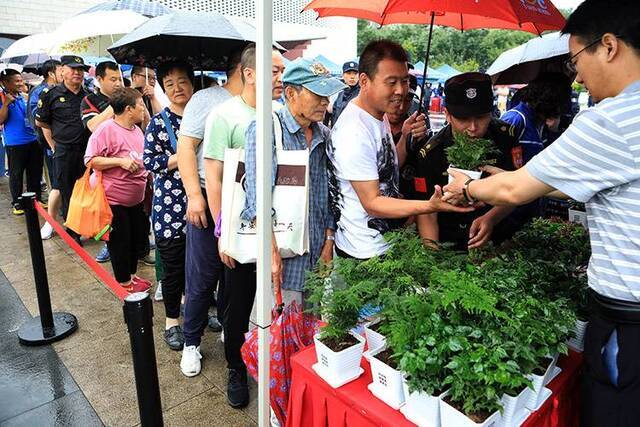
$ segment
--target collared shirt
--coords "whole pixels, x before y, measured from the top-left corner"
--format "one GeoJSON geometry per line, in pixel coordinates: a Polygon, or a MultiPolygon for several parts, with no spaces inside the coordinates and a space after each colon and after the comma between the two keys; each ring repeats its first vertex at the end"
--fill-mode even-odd
{"type": "Polygon", "coordinates": [[[638,209],[640,202],[640,102],[640,81],[636,81],[623,90],[619,95],[603,100],[595,107],[584,110],[576,116],[571,126],[552,144],[525,166],[530,174],[541,181],[561,191],[574,199],[585,203],[592,250],[588,271],[589,286],[601,295],[627,301],[640,302],[640,213],[638,209]]]}
{"type": "MultiPolygon", "coordinates": [[[[22,93],[14,97],[14,101],[8,105],[8,115],[4,125],[4,144],[7,146],[13,146],[24,145],[32,143],[37,139],[35,132],[31,126],[28,118],[26,97],[22,93]]],[[[6,98],[3,95],[0,99],[0,107],[6,98]]]]}
{"type": "MultiPolygon", "coordinates": [[[[43,91],[40,97],[38,109],[36,113],[36,119],[41,122],[48,124],[51,128],[52,136],[55,143],[65,147],[84,151],[90,134],[85,128],[81,119],[81,105],[82,99],[88,94],[85,90],[80,88],[78,93],[74,93],[62,83],[51,88],[47,92],[43,91]]],[[[55,153],[59,153],[58,148],[55,153]]]]}
{"type": "MultiPolygon", "coordinates": [[[[330,139],[330,130],[321,123],[311,123],[312,137],[309,158],[309,210],[308,214],[310,251],[304,255],[283,259],[284,279],[282,289],[300,291],[304,290],[305,272],[313,269],[318,262],[325,240],[325,229],[335,229],[334,218],[330,210],[328,193],[329,189],[327,167],[326,145],[330,139]]],[[[246,132],[245,156],[246,174],[246,201],[245,208],[241,215],[243,219],[250,221],[256,217],[256,122],[252,121],[246,132]]],[[[281,122],[283,132],[283,150],[308,150],[308,145],[304,131],[292,115],[287,106],[276,112],[281,122]]],[[[272,190],[274,186],[277,168],[277,163],[274,140],[272,144],[272,190]]]]}
{"type": "Polygon", "coordinates": [[[501,116],[501,120],[506,122],[515,127],[515,134],[518,138],[520,146],[523,148],[523,164],[525,164],[544,149],[543,133],[544,125],[537,125],[535,112],[526,102],[520,102],[517,106],[506,112],[501,116]]]}
{"type": "MultiPolygon", "coordinates": [[[[169,157],[176,153],[172,146],[170,138],[161,115],[158,114],[152,117],[145,133],[145,145],[143,159],[145,168],[154,174],[154,189],[152,215],[152,224],[156,240],[174,239],[184,237],[186,222],[186,195],[178,169],[168,170],[169,157]]],[[[177,140],[182,119],[183,118],[172,112],[168,107],[164,109],[168,117],[177,140]]]]}

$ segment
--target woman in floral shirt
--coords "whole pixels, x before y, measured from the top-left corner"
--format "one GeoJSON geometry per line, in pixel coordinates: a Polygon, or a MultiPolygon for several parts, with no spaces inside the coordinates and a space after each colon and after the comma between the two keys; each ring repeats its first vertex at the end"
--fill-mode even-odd
{"type": "Polygon", "coordinates": [[[185,251],[186,195],[177,166],[176,144],[183,112],[186,105],[193,93],[194,72],[191,66],[185,63],[174,62],[160,64],[157,71],[158,81],[170,101],[170,105],[152,118],[146,130],[145,137],[144,162],[145,168],[154,174],[154,190],[152,216],[153,228],[157,247],[164,269],[161,280],[166,316],[164,339],[168,346],[174,350],[182,350],[184,343],[184,334],[179,322],[181,300],[185,284],[185,251]]]}

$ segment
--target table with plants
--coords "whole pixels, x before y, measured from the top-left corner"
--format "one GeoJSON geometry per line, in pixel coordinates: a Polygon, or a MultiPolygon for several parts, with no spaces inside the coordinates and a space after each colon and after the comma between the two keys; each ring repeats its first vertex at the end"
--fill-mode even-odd
{"type": "Polygon", "coordinates": [[[367,260],[337,259],[331,271],[318,270],[308,277],[306,286],[313,309],[326,323],[314,340],[315,345],[293,357],[288,425],[382,425],[459,426],[578,425],[577,400],[582,345],[588,301],[586,270],[591,251],[587,231],[579,224],[553,219],[536,219],[518,232],[510,240],[466,253],[455,252],[443,245],[436,250],[425,246],[412,229],[387,234],[390,248],[384,256],[367,260]],[[297,382],[306,368],[314,374],[323,387],[311,390],[311,385],[297,382]],[[338,421],[325,406],[342,401],[352,414],[340,413],[338,421]],[[558,424],[558,407],[563,405],[560,393],[569,400],[558,424]]]}

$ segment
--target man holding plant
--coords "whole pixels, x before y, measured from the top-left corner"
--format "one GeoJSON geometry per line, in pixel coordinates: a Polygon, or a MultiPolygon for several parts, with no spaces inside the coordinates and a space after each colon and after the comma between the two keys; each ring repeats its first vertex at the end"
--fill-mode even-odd
{"type": "MultiPolygon", "coordinates": [[[[491,112],[493,108],[493,92],[489,75],[481,73],[464,73],[451,78],[445,82],[446,105],[445,114],[448,125],[414,151],[412,162],[415,166],[414,185],[415,198],[427,200],[434,194],[436,186],[444,186],[447,182],[447,169],[451,166],[462,169],[481,170],[488,165],[495,165],[506,170],[513,170],[521,166],[522,150],[519,146],[513,127],[506,123],[492,117],[491,112]]],[[[500,206],[486,206],[473,212],[461,213],[429,213],[417,216],[418,232],[425,243],[440,242],[453,242],[456,249],[471,249],[483,246],[491,239],[501,241],[508,237],[521,225],[521,221],[505,220],[515,208],[500,206]]]]}
{"type": "Polygon", "coordinates": [[[640,226],[637,206],[640,202],[640,114],[640,17],[637,0],[585,0],[568,19],[563,32],[569,35],[570,56],[566,63],[568,71],[577,72],[576,81],[585,85],[598,105],[578,114],[570,127],[552,144],[517,171],[500,173],[483,180],[471,180],[464,174],[452,171],[455,181],[444,189],[450,193],[446,199],[459,203],[477,200],[496,205],[521,205],[544,195],[568,196],[586,204],[592,251],[588,272],[592,309],[585,337],[584,351],[585,369],[581,422],[586,426],[636,426],[640,416],[640,289],[640,226]]]}

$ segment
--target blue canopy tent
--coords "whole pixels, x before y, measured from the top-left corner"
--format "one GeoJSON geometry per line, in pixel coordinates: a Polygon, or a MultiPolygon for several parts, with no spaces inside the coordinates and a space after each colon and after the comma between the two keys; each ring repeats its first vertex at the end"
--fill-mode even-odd
{"type": "Polygon", "coordinates": [[[447,79],[459,74],[461,74],[461,72],[447,64],[445,64],[435,69],[437,70],[436,71],[446,76],[447,79]]]}

